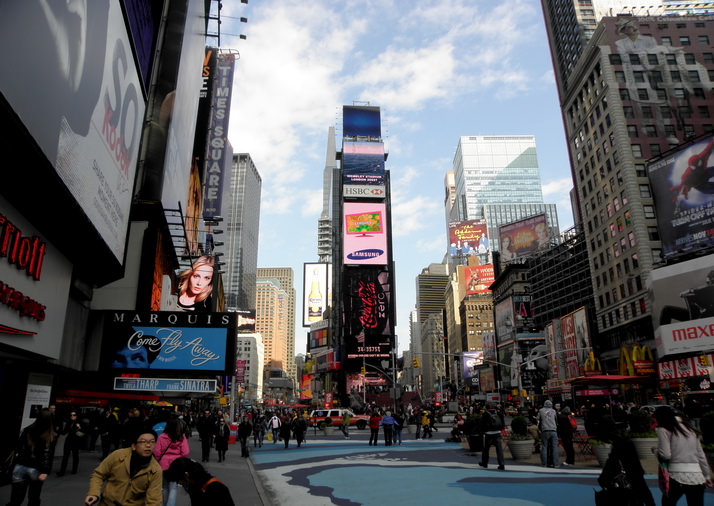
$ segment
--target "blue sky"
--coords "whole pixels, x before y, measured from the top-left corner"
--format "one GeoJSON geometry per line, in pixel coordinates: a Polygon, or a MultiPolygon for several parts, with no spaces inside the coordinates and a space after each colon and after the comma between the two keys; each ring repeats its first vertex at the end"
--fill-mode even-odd
{"type": "MultiPolygon", "coordinates": [[[[263,180],[258,263],[259,267],[293,267],[298,298],[302,290],[302,263],[317,261],[316,232],[322,205],[322,183],[328,126],[340,129],[342,105],[358,101],[382,108],[383,135],[389,155],[386,165],[392,179],[393,255],[396,264],[397,332],[400,352],[409,348],[409,313],[415,306],[415,278],[426,265],[441,262],[447,245],[444,217],[444,175],[452,167],[453,157],[460,135],[535,135],[545,203],[557,203],[561,230],[573,225],[568,193],[572,186],[564,134],[540,4],[538,0],[355,0],[341,1],[253,0],[247,5],[234,1],[223,1],[222,47],[239,50],[228,136],[236,152],[249,152],[263,180]],[[236,21],[242,16],[248,18],[247,24],[236,21]]],[[[306,332],[297,321],[296,353],[305,353],[306,332]]]]}

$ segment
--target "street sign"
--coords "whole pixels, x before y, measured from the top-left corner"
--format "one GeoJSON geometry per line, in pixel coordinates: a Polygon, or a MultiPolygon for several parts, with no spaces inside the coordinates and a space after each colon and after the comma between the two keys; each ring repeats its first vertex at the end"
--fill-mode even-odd
{"type": "Polygon", "coordinates": [[[186,392],[215,393],[217,386],[217,380],[201,379],[190,379],[144,378],[134,378],[114,377],[114,390],[133,391],[163,391],[186,392]]]}

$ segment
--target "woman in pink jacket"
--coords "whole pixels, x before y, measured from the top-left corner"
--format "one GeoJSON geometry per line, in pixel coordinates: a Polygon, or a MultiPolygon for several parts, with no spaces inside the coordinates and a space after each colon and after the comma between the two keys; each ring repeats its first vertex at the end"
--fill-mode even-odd
{"type": "MultiPolygon", "coordinates": [[[[188,442],[184,434],[181,422],[177,419],[173,418],[166,423],[165,431],[157,438],[157,442],[154,449],[154,456],[165,473],[173,461],[180,457],[188,457],[190,451],[188,442]]],[[[163,487],[164,505],[169,506],[175,506],[177,495],[177,482],[167,480],[165,475],[163,481],[163,487]]]]}

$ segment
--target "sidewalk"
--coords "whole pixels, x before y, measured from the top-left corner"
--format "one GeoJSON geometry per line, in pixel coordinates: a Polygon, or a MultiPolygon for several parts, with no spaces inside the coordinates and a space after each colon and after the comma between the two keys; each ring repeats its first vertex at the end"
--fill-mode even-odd
{"type": "MultiPolygon", "coordinates": [[[[203,464],[206,470],[225,483],[231,491],[235,503],[244,506],[269,506],[271,502],[261,485],[254,470],[250,459],[241,458],[239,444],[229,445],[225,462],[218,463],[215,449],[211,455],[211,461],[203,464]]],[[[77,505],[82,504],[86,495],[90,474],[100,461],[100,452],[80,451],[79,470],[76,476],[68,473],[62,478],[56,476],[55,472],[59,469],[61,462],[61,457],[55,457],[52,474],[48,477],[43,487],[42,500],[44,504],[66,504],[77,505]]],[[[189,439],[190,457],[201,462],[201,444],[199,438],[195,435],[189,439]]],[[[0,487],[0,505],[6,504],[10,499],[11,486],[0,487]]],[[[177,506],[190,506],[190,501],[185,491],[179,488],[177,506]]]]}

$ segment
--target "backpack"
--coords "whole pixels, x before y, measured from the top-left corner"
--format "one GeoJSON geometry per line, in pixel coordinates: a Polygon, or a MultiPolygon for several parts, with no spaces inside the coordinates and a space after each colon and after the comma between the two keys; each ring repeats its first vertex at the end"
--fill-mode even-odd
{"type": "Polygon", "coordinates": [[[568,416],[572,430],[575,431],[577,428],[577,422],[574,416],[570,415],[568,415],[568,416]]]}
{"type": "Polygon", "coordinates": [[[499,431],[503,429],[504,425],[502,417],[495,413],[491,413],[487,411],[486,413],[488,416],[488,421],[487,426],[489,431],[499,431]]]}

